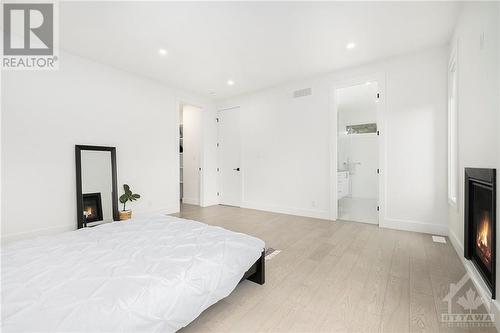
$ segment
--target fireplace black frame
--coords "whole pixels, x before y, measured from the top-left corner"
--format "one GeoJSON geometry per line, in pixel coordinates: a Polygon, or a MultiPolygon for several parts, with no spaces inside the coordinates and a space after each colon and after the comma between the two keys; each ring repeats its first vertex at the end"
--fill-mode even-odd
{"type": "Polygon", "coordinates": [[[464,192],[465,196],[464,209],[464,257],[472,261],[481,275],[484,281],[492,293],[492,299],[495,299],[496,289],[496,169],[476,168],[465,168],[465,187],[464,192]],[[484,271],[485,270],[477,260],[473,260],[475,242],[469,238],[476,233],[472,230],[473,226],[473,210],[471,206],[470,197],[472,196],[473,184],[476,184],[484,188],[491,189],[492,196],[491,209],[492,248],[491,267],[491,281],[484,271]]]}

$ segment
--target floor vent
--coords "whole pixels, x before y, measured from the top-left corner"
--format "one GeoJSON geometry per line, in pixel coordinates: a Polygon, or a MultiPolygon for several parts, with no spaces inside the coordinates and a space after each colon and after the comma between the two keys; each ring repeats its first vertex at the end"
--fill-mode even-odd
{"type": "Polygon", "coordinates": [[[298,90],[297,90],[293,92],[293,98],[298,98],[308,96],[312,94],[312,88],[306,88],[298,90]]]}
{"type": "Polygon", "coordinates": [[[445,237],[439,236],[432,236],[432,237],[433,242],[440,243],[444,243],[445,245],[446,241],[445,237]]]}

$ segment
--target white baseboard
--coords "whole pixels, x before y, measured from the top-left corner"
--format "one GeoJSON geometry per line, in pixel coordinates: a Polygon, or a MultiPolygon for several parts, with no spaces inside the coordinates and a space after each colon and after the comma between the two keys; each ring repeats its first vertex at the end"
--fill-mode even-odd
{"type": "Polygon", "coordinates": [[[432,234],[437,235],[448,236],[448,226],[446,225],[433,224],[429,223],[416,221],[387,218],[386,218],[381,220],[379,224],[380,227],[400,230],[416,232],[432,234]]]}
{"type": "Polygon", "coordinates": [[[35,229],[31,231],[2,235],[1,240],[2,244],[6,244],[11,242],[20,240],[36,238],[37,237],[50,235],[64,232],[74,230],[76,229],[76,220],[74,224],[68,225],[62,225],[49,227],[45,228],[35,229]]]}
{"type": "MultiPolygon", "coordinates": [[[[36,238],[37,237],[51,235],[63,232],[69,231],[76,230],[76,220],[73,223],[66,225],[53,226],[44,228],[36,229],[30,231],[3,235],[1,237],[1,243],[4,244],[19,240],[36,238]]],[[[132,216],[133,218],[137,217],[141,218],[150,216],[158,214],[171,214],[179,212],[178,207],[169,207],[167,208],[162,208],[153,210],[143,211],[137,211],[133,210],[132,216]]]]}
{"type": "Polygon", "coordinates": [[[163,214],[166,215],[176,213],[180,211],[179,207],[175,206],[177,207],[168,207],[151,210],[132,211],[132,218],[139,217],[137,218],[142,218],[151,216],[159,214],[163,214]]]}
{"type": "Polygon", "coordinates": [[[458,238],[456,234],[450,229],[449,232],[449,238],[452,245],[460,258],[463,256],[464,252],[463,244],[458,238]]]}
{"type": "Polygon", "coordinates": [[[495,323],[495,325],[497,332],[500,332],[500,305],[498,300],[493,300],[492,302],[492,306],[490,310],[490,313],[494,315],[495,323]]]}
{"type": "Polygon", "coordinates": [[[298,208],[289,207],[285,207],[255,203],[246,201],[241,203],[241,207],[244,208],[259,210],[272,212],[292,215],[308,217],[321,219],[325,219],[330,220],[330,216],[329,211],[298,208]]]}
{"type": "Polygon", "coordinates": [[[493,314],[495,322],[495,326],[498,332],[500,332],[499,328],[500,326],[500,305],[498,300],[491,300],[491,293],[472,262],[468,260],[464,257],[464,249],[462,241],[460,241],[455,233],[450,229],[449,234],[449,238],[451,243],[453,247],[457,253],[466,271],[477,290],[482,299],[486,309],[488,313],[493,314]]]}
{"type": "Polygon", "coordinates": [[[182,199],[182,203],[194,205],[200,205],[200,202],[198,198],[189,198],[183,197],[182,199]]]}
{"type": "Polygon", "coordinates": [[[200,203],[201,208],[202,207],[207,207],[217,205],[219,205],[219,202],[217,201],[205,201],[202,206],[200,203]]]}

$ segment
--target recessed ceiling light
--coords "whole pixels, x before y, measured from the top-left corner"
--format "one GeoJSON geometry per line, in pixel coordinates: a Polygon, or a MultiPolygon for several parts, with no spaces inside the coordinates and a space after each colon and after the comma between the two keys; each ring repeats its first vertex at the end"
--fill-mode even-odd
{"type": "Polygon", "coordinates": [[[162,48],[158,50],[158,53],[163,56],[166,56],[168,53],[166,49],[162,49],[162,48]]]}
{"type": "Polygon", "coordinates": [[[351,42],[346,45],[346,49],[352,49],[356,47],[356,44],[353,42],[351,42]]]}
{"type": "Polygon", "coordinates": [[[235,82],[232,80],[228,80],[227,83],[227,85],[231,85],[230,86],[234,85],[235,82]]]}

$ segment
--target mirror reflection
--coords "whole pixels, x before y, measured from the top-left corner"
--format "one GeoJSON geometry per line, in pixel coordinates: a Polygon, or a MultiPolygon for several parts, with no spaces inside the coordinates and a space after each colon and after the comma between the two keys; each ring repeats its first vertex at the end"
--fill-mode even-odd
{"type": "Polygon", "coordinates": [[[75,145],[76,160],[77,194],[77,212],[78,228],[89,227],[118,220],[118,204],[116,196],[116,149],[113,147],[75,145]]]}
{"type": "Polygon", "coordinates": [[[84,223],[87,222],[87,225],[97,222],[109,222],[113,221],[112,195],[113,191],[112,186],[112,176],[111,151],[99,151],[81,150],[82,192],[84,223]]]}

